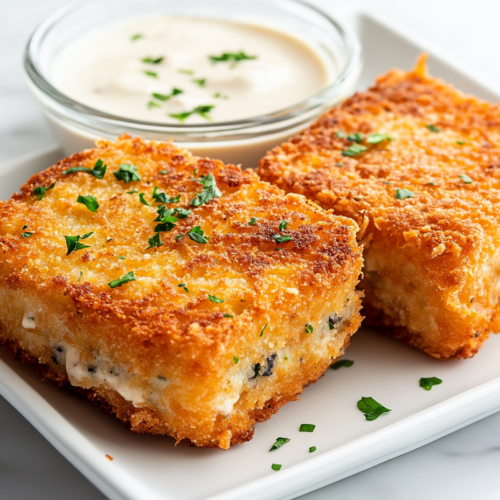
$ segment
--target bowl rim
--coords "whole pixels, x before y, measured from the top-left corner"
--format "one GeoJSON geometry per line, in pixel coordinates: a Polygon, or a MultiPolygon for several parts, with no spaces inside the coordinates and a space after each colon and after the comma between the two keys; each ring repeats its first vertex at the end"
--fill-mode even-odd
{"type": "MultiPolygon", "coordinates": [[[[133,119],[111,114],[81,103],[66,95],[51,84],[39,68],[34,58],[34,52],[43,42],[48,33],[67,15],[76,9],[88,3],[84,0],[80,0],[57,10],[36,27],[27,42],[24,53],[24,70],[30,82],[47,97],[65,108],[86,116],[112,124],[144,129],[151,132],[168,132],[175,134],[232,131],[275,124],[292,119],[325,105],[330,95],[334,95],[337,88],[341,88],[345,81],[353,74],[359,73],[362,65],[363,56],[360,42],[354,34],[340,21],[334,18],[321,9],[303,0],[281,0],[281,2],[299,5],[317,14],[333,26],[341,38],[346,54],[346,64],[342,70],[329,85],[307,98],[287,107],[273,112],[236,120],[212,122],[198,124],[172,123],[164,123],[133,119]]],[[[273,4],[273,0],[263,0],[273,4]]]]}

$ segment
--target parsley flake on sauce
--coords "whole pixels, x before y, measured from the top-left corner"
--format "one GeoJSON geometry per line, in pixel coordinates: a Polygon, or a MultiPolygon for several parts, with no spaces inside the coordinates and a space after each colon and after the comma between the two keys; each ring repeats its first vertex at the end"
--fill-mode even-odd
{"type": "Polygon", "coordinates": [[[257,223],[257,219],[256,217],[252,217],[252,218],[248,223],[248,225],[253,226],[255,226],[257,223]]]}
{"type": "Polygon", "coordinates": [[[21,236],[23,237],[21,238],[28,238],[32,236],[33,234],[33,232],[23,232],[21,236]]]}
{"type": "Polygon", "coordinates": [[[170,231],[175,228],[178,221],[177,217],[175,215],[175,209],[168,209],[164,206],[166,205],[162,205],[157,208],[158,217],[155,220],[155,222],[161,222],[155,228],[155,232],[166,232],[170,231]]]}
{"type": "Polygon", "coordinates": [[[146,248],[148,249],[156,247],[160,247],[164,244],[163,243],[161,240],[161,236],[159,232],[152,237],[148,239],[148,242],[150,246],[146,248]]]}
{"type": "Polygon", "coordinates": [[[227,313],[226,313],[222,315],[224,316],[222,317],[229,318],[233,318],[234,316],[227,313]]]}
{"type": "Polygon", "coordinates": [[[140,202],[145,205],[148,206],[150,206],[150,204],[146,201],[144,197],[145,195],[145,193],[140,193],[139,196],[140,202]]]}
{"type": "Polygon", "coordinates": [[[117,256],[120,260],[124,260],[127,258],[124,256],[119,255],[121,256],[117,256]]]}
{"type": "Polygon", "coordinates": [[[357,402],[357,406],[360,411],[363,412],[367,421],[371,421],[376,420],[379,416],[392,410],[386,408],[371,397],[363,397],[357,402]]]}
{"type": "Polygon", "coordinates": [[[363,135],[357,132],[355,133],[349,134],[347,137],[348,140],[353,142],[360,143],[361,143],[363,139],[363,135]]]}
{"type": "Polygon", "coordinates": [[[142,34],[135,34],[130,37],[131,41],[136,41],[144,37],[144,35],[142,34]]]}
{"type": "Polygon", "coordinates": [[[236,356],[233,356],[233,360],[234,364],[237,364],[239,360],[240,359],[236,356]]]}
{"type": "Polygon", "coordinates": [[[218,303],[224,303],[224,300],[216,297],[217,296],[212,295],[208,295],[208,297],[211,302],[218,303]]]}
{"type": "Polygon", "coordinates": [[[275,464],[273,463],[271,467],[272,467],[272,470],[277,471],[279,471],[282,467],[282,465],[280,464],[275,464]]]}
{"type": "Polygon", "coordinates": [[[406,198],[413,198],[414,196],[414,192],[410,191],[411,190],[405,189],[397,188],[395,194],[395,198],[398,199],[402,200],[406,198]]]}
{"type": "Polygon", "coordinates": [[[177,285],[179,288],[183,288],[186,293],[189,293],[189,290],[186,284],[187,283],[181,283],[177,285]]]}
{"type": "Polygon", "coordinates": [[[175,241],[177,242],[186,236],[183,234],[178,234],[180,235],[176,236],[175,241]]]}
{"type": "Polygon", "coordinates": [[[114,280],[108,283],[108,286],[113,289],[121,286],[129,282],[137,280],[136,279],[134,273],[134,271],[131,271],[123,276],[116,280],[114,280]]]}
{"type": "Polygon", "coordinates": [[[288,221],[284,220],[279,224],[279,231],[281,232],[285,230],[286,230],[288,223],[288,221]]]}
{"type": "Polygon", "coordinates": [[[237,63],[246,60],[253,60],[257,59],[257,56],[251,56],[247,55],[243,50],[238,52],[226,52],[218,56],[212,56],[214,55],[209,56],[210,61],[214,64],[221,62],[231,62],[231,68],[235,67],[237,63]]]}
{"type": "Polygon", "coordinates": [[[193,70],[183,69],[178,69],[178,73],[190,75],[193,75],[194,73],[194,71],[193,70]]]}
{"type": "Polygon", "coordinates": [[[429,378],[421,378],[419,383],[420,387],[428,391],[430,391],[433,385],[440,385],[442,382],[442,380],[436,377],[431,377],[429,378]]]}
{"type": "Polygon", "coordinates": [[[276,234],[274,235],[273,236],[274,240],[279,244],[290,241],[293,239],[292,236],[288,235],[282,235],[276,234]]]}
{"type": "Polygon", "coordinates": [[[184,219],[188,217],[191,213],[191,210],[185,209],[181,207],[176,207],[178,208],[175,208],[176,217],[179,219],[184,219]]]}
{"type": "Polygon", "coordinates": [[[216,105],[202,105],[198,106],[191,111],[184,112],[175,114],[169,114],[169,116],[178,120],[182,123],[188,118],[193,115],[196,114],[210,121],[212,118],[208,114],[216,105]]]}
{"type": "Polygon", "coordinates": [[[344,136],[344,132],[340,130],[339,129],[336,133],[336,136],[339,138],[343,138],[344,136]]]}
{"type": "Polygon", "coordinates": [[[127,195],[128,194],[132,195],[139,192],[136,190],[132,190],[134,191],[127,191],[127,195]]]}
{"type": "Polygon", "coordinates": [[[34,194],[37,200],[39,200],[43,199],[47,191],[51,189],[55,186],[55,182],[49,186],[47,187],[43,186],[39,186],[34,189],[34,194]]]}
{"type": "Polygon", "coordinates": [[[313,333],[313,329],[314,330],[312,325],[310,324],[306,324],[305,327],[305,332],[309,334],[309,333],[313,333]]]}
{"type": "Polygon", "coordinates": [[[68,236],[66,235],[64,236],[66,241],[67,247],[67,252],[66,257],[74,251],[79,250],[86,248],[89,248],[90,246],[79,243],[80,239],[85,239],[92,235],[93,231],[82,236],[78,235],[74,236],[68,236]]]}
{"type": "Polygon", "coordinates": [[[367,137],[366,142],[369,144],[378,144],[384,141],[385,140],[392,141],[392,138],[385,134],[374,133],[367,137]]]}
{"type": "Polygon", "coordinates": [[[316,451],[318,449],[314,446],[313,446],[309,448],[309,452],[312,453],[316,451]]]}
{"type": "Polygon", "coordinates": [[[368,147],[355,143],[354,143],[346,150],[342,150],[341,153],[344,156],[353,157],[366,151],[368,147]]]}
{"type": "Polygon", "coordinates": [[[164,60],[164,56],[163,56],[156,58],[148,57],[142,58],[141,60],[143,63],[156,64],[154,65],[159,64],[164,60]]]}
{"type": "Polygon", "coordinates": [[[171,93],[169,94],[152,93],[152,96],[157,99],[163,101],[167,101],[172,97],[180,94],[184,92],[183,91],[177,88],[173,88],[171,93]]]}
{"type": "Polygon", "coordinates": [[[263,336],[264,332],[266,329],[268,325],[267,323],[266,323],[261,331],[260,336],[261,337],[263,336]]]}
{"type": "Polygon", "coordinates": [[[200,226],[195,226],[195,227],[189,230],[188,233],[188,237],[195,242],[200,244],[204,244],[208,243],[209,239],[209,236],[205,236],[203,231],[200,226]]]}
{"type": "Polygon", "coordinates": [[[137,168],[135,165],[126,163],[120,165],[118,171],[113,172],[114,176],[118,181],[122,181],[125,183],[129,183],[133,181],[140,181],[142,176],[137,172],[137,168]]]}
{"type": "Polygon", "coordinates": [[[472,184],[473,182],[473,181],[470,177],[465,174],[463,174],[458,177],[466,184],[472,184]]]}
{"type": "Polygon", "coordinates": [[[333,370],[337,370],[343,367],[347,367],[346,368],[353,366],[354,362],[354,361],[346,359],[343,359],[336,362],[332,365],[329,367],[333,370]]]}
{"type": "Polygon", "coordinates": [[[197,85],[202,88],[205,87],[206,81],[206,79],[194,79],[191,81],[197,85]]]}
{"type": "Polygon", "coordinates": [[[158,78],[158,76],[157,72],[146,70],[145,69],[144,74],[147,76],[154,78],[158,78]]]}
{"type": "Polygon", "coordinates": [[[426,128],[432,132],[437,133],[441,132],[439,131],[441,130],[434,125],[432,124],[425,124],[426,128]]]}
{"type": "Polygon", "coordinates": [[[149,101],[148,104],[148,109],[151,109],[155,107],[157,108],[161,108],[161,106],[157,103],[153,101],[149,101]]]}
{"type": "Polygon", "coordinates": [[[77,202],[85,205],[88,209],[90,211],[96,213],[100,205],[99,204],[94,196],[88,195],[90,196],[85,196],[79,195],[77,199],[77,202]]]}
{"type": "Polygon", "coordinates": [[[92,175],[98,179],[102,179],[106,172],[107,165],[99,158],[92,169],[86,168],[88,167],[79,166],[71,168],[63,172],[64,176],[71,173],[82,172],[88,173],[92,175]]]}
{"type": "Polygon", "coordinates": [[[464,145],[465,143],[465,141],[459,140],[458,141],[457,139],[456,144],[460,145],[464,145]]]}
{"type": "Polygon", "coordinates": [[[204,189],[199,193],[197,193],[190,203],[193,206],[198,207],[202,205],[215,198],[219,198],[221,196],[221,192],[216,185],[216,181],[213,175],[210,173],[204,176],[202,175],[199,179],[195,179],[195,181],[201,183],[204,189]]]}
{"type": "Polygon", "coordinates": [[[301,424],[299,430],[301,432],[313,432],[315,428],[315,425],[313,424],[301,424]]]}
{"type": "Polygon", "coordinates": [[[273,451],[279,448],[290,441],[290,438],[278,437],[273,445],[269,451],[273,451]]]}

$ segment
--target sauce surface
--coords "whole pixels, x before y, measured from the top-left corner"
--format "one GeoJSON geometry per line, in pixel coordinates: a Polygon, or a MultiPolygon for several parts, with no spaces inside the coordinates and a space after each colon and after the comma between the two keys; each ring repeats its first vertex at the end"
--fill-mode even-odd
{"type": "Polygon", "coordinates": [[[53,85],[66,95],[83,104],[108,113],[127,118],[161,123],[194,124],[237,120],[274,112],[295,104],[310,97],[327,86],[334,75],[319,53],[305,41],[288,33],[262,26],[231,21],[189,17],[157,16],[141,18],[100,28],[76,40],[71,44],[54,60],[51,75],[53,85]]]}

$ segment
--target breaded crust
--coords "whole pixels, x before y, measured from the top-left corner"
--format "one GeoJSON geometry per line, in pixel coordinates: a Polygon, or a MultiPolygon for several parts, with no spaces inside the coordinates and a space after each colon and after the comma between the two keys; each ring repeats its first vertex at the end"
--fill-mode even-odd
{"type": "Polygon", "coordinates": [[[349,219],[333,216],[298,195],[286,195],[279,189],[259,180],[255,172],[209,159],[198,158],[170,143],[146,142],[124,136],[116,142],[98,141],[97,148],[79,153],[32,177],[10,200],[0,203],[0,340],[46,366],[46,376],[83,389],[94,402],[104,402],[136,432],[164,433],[199,446],[225,448],[252,438],[254,423],[270,417],[280,406],[297,397],[306,385],[316,380],[343,350],[361,322],[359,298],[354,291],[363,261],[356,239],[357,225],[349,219]],[[160,230],[158,246],[149,247],[157,225],[158,207],[192,210],[184,219],[179,217],[173,228],[160,230]],[[221,195],[197,206],[191,202],[203,189],[200,179],[212,174],[221,195]],[[125,183],[113,175],[124,164],[135,164],[142,179],[125,183]],[[103,179],[84,172],[64,173],[78,165],[92,170],[99,159],[108,167],[103,179]],[[66,236],[91,234],[78,242],[89,246],[67,254],[66,236]],[[100,205],[95,213],[76,201],[79,195],[94,196],[100,205]],[[201,243],[189,238],[189,230],[199,225],[209,242],[201,243]],[[108,283],[134,271],[135,280],[111,289],[108,283]],[[154,187],[174,200],[158,203],[153,199],[154,187]],[[40,185],[47,188],[41,200],[35,196],[40,185]],[[290,241],[276,242],[279,235],[292,237],[290,241]],[[305,325],[313,326],[313,333],[306,331],[305,325]]]}
{"type": "Polygon", "coordinates": [[[358,93],[324,115],[307,130],[271,151],[261,160],[258,172],[262,178],[289,192],[300,193],[338,214],[352,218],[362,227],[359,236],[365,246],[364,290],[367,322],[390,328],[394,335],[437,358],[472,357],[490,333],[495,330],[499,296],[498,277],[500,266],[500,107],[463,94],[441,80],[426,75],[424,56],[412,72],[393,70],[377,79],[376,84],[366,92],[358,93]],[[377,137],[372,134],[384,134],[391,138],[377,137]]]}

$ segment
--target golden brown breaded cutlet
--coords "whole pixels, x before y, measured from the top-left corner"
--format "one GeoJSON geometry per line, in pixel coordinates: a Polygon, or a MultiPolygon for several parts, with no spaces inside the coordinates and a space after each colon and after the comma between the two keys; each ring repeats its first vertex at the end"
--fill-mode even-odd
{"type": "Polygon", "coordinates": [[[149,143],[124,136],[116,142],[98,140],[97,148],[79,153],[32,177],[12,199],[0,203],[0,339],[28,361],[39,361],[48,377],[75,386],[97,404],[116,413],[135,432],[167,434],[198,446],[223,448],[252,439],[254,423],[265,420],[323,374],[332,361],[341,355],[360,323],[360,302],[355,289],[363,262],[356,240],[357,226],[352,220],[330,214],[298,195],[285,195],[281,190],[258,179],[257,173],[215,160],[198,158],[170,143],[149,143]]]}
{"type": "Polygon", "coordinates": [[[463,94],[444,82],[426,75],[424,56],[412,72],[393,70],[378,79],[368,91],[359,93],[324,115],[307,130],[268,153],[261,161],[258,172],[262,178],[289,192],[302,194],[340,215],[352,218],[360,225],[365,259],[364,277],[361,286],[365,293],[363,312],[369,324],[386,326],[393,335],[437,358],[465,358],[473,356],[491,332],[500,329],[497,317],[500,288],[500,107],[463,94]]]}

